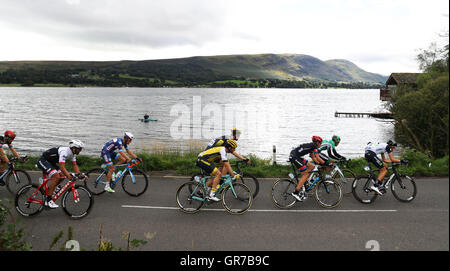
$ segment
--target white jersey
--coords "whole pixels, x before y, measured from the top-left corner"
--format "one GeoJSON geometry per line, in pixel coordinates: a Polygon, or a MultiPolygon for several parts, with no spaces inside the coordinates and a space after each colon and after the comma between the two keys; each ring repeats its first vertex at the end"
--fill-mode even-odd
{"type": "Polygon", "coordinates": [[[378,154],[391,153],[392,151],[391,147],[388,144],[384,143],[378,143],[376,144],[368,144],[365,149],[366,153],[367,151],[371,151],[378,155],[378,154]]]}
{"type": "Polygon", "coordinates": [[[67,159],[68,160],[71,160],[72,162],[76,162],[76,155],[72,153],[70,147],[59,147],[58,150],[59,159],[59,163],[65,163],[67,159]]]}

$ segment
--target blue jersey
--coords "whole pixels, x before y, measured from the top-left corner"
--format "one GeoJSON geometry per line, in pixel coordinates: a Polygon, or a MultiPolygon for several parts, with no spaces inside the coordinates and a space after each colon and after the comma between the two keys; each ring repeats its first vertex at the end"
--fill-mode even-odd
{"type": "Polygon", "coordinates": [[[105,152],[111,153],[117,150],[120,152],[124,150],[122,149],[128,150],[128,146],[124,144],[123,139],[121,138],[114,138],[106,143],[103,148],[102,151],[102,153],[107,153],[105,152]]]}

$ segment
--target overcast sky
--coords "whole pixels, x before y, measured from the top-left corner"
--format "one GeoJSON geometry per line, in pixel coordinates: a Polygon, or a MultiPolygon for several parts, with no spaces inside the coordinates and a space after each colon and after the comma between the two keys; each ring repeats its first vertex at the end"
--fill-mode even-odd
{"type": "Polygon", "coordinates": [[[348,59],[367,71],[388,75],[392,72],[418,72],[418,65],[415,58],[420,49],[425,49],[433,42],[443,42],[439,35],[448,32],[449,0],[271,0],[50,0],[0,0],[0,60],[141,60],[198,56],[237,54],[283,53],[307,54],[323,60],[336,59],[348,59]]]}

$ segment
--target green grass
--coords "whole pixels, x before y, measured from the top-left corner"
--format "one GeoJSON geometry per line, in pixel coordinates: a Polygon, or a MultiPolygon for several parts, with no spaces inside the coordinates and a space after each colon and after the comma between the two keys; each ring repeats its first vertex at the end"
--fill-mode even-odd
{"type": "MultiPolygon", "coordinates": [[[[138,157],[142,158],[144,162],[137,167],[147,172],[154,171],[174,171],[179,174],[186,175],[191,175],[194,173],[199,172],[199,168],[194,165],[197,159],[198,152],[193,151],[182,154],[178,153],[163,152],[151,153],[145,152],[137,153],[138,157]]],[[[448,170],[449,166],[449,157],[447,156],[432,161],[425,155],[414,150],[406,150],[402,157],[410,162],[408,167],[402,167],[399,171],[412,176],[425,176],[429,177],[434,176],[449,176],[448,170]]],[[[243,172],[259,177],[285,177],[292,170],[290,165],[272,165],[271,159],[262,159],[249,154],[252,164],[243,168],[243,172]]],[[[83,155],[78,155],[77,160],[81,171],[84,172],[96,167],[100,167],[103,161],[100,157],[94,157],[83,155]]],[[[357,175],[365,174],[363,169],[367,164],[363,157],[350,160],[349,167],[357,175]]],[[[22,168],[28,170],[38,170],[35,166],[38,156],[32,156],[27,163],[22,164],[18,164],[18,168],[22,168]]]]}

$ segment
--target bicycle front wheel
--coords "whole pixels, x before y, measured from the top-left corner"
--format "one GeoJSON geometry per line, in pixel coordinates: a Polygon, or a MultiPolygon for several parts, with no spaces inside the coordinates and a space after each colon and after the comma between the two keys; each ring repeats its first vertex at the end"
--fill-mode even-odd
{"type": "Polygon", "coordinates": [[[243,175],[245,176],[241,176],[241,178],[235,181],[237,182],[234,183],[242,183],[246,185],[252,192],[253,199],[256,197],[259,192],[259,183],[256,177],[253,176],[248,174],[243,175]]]}
{"type": "Polygon", "coordinates": [[[345,196],[350,195],[352,192],[352,186],[353,182],[356,178],[356,176],[351,170],[347,169],[343,169],[341,170],[343,174],[341,177],[341,174],[338,172],[335,173],[332,177],[334,180],[340,182],[341,186],[342,186],[343,192],[345,196]]]}
{"type": "Polygon", "coordinates": [[[147,190],[148,184],[148,178],[146,174],[142,171],[138,169],[134,169],[131,171],[129,171],[123,176],[122,181],[122,186],[124,190],[128,195],[132,196],[137,197],[143,194],[147,190]]]}
{"type": "Polygon", "coordinates": [[[176,202],[181,211],[192,214],[198,212],[204,204],[205,200],[206,192],[202,185],[200,183],[192,181],[188,181],[188,182],[181,184],[178,188],[176,192],[176,202]]]}
{"type": "Polygon", "coordinates": [[[337,182],[332,179],[326,179],[321,181],[316,185],[315,192],[315,198],[319,205],[325,208],[334,208],[338,206],[343,198],[343,194],[341,184],[337,182]]]}
{"type": "Polygon", "coordinates": [[[295,191],[296,185],[295,183],[288,179],[280,179],[275,182],[272,187],[271,193],[271,197],[274,204],[279,208],[290,208],[295,205],[296,199],[290,194],[295,191]]]}
{"type": "Polygon", "coordinates": [[[15,170],[11,172],[7,175],[5,180],[7,188],[7,189],[11,194],[16,195],[19,190],[24,186],[32,184],[31,183],[31,179],[29,175],[26,171],[18,169],[15,169],[15,170]]]}
{"type": "Polygon", "coordinates": [[[396,199],[402,202],[411,202],[416,197],[417,193],[417,187],[414,180],[411,177],[404,175],[394,179],[391,185],[391,190],[393,194],[396,199]]]}
{"type": "Polygon", "coordinates": [[[34,184],[32,185],[27,185],[21,188],[16,195],[15,200],[15,207],[18,213],[23,216],[27,217],[35,215],[42,211],[44,207],[45,198],[46,198],[44,191],[41,189],[38,190],[39,186],[34,184]]]}
{"type": "Polygon", "coordinates": [[[75,185],[74,190],[71,189],[67,190],[63,196],[62,205],[63,209],[68,216],[74,219],[80,219],[88,215],[90,211],[93,204],[93,197],[91,193],[84,187],[79,185],[75,185]],[[77,200],[74,199],[76,194],[77,200]]]}
{"type": "Polygon", "coordinates": [[[87,190],[93,194],[94,195],[99,195],[105,192],[104,188],[107,182],[107,176],[106,178],[107,172],[102,168],[96,168],[87,172],[86,175],[89,177],[84,180],[84,184],[87,190]]]}
{"type": "Polygon", "coordinates": [[[352,187],[352,193],[355,199],[360,202],[364,204],[369,204],[373,202],[374,202],[377,197],[378,194],[374,191],[369,188],[373,184],[373,180],[370,176],[366,175],[362,175],[357,177],[356,178],[353,182],[352,187]]]}
{"type": "Polygon", "coordinates": [[[253,199],[252,192],[245,184],[241,183],[235,183],[225,188],[222,194],[222,204],[225,209],[231,214],[243,214],[251,207],[253,199]]]}

